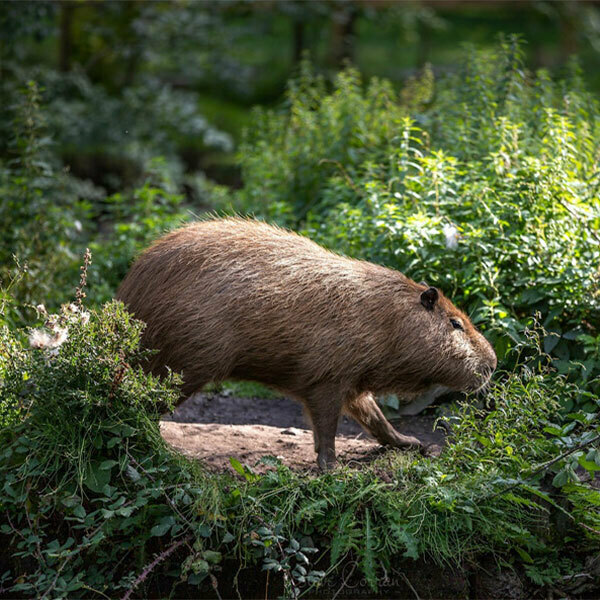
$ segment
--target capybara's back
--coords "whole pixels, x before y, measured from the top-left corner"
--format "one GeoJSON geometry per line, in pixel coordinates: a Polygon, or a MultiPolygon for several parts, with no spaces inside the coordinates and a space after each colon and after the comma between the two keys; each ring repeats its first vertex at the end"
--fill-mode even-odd
{"type": "Polygon", "coordinates": [[[399,445],[418,444],[418,440],[401,436],[387,423],[373,399],[372,393],[389,390],[404,393],[418,393],[438,384],[457,390],[477,389],[487,381],[495,366],[495,353],[462,312],[434,288],[417,284],[398,272],[363,261],[349,259],[327,251],[303,236],[253,220],[233,218],[200,222],[175,231],[156,241],[134,264],[116,294],[136,317],[146,322],[144,345],[160,350],[149,367],[159,374],[166,366],[183,374],[183,394],[193,393],[209,382],[230,378],[252,380],[271,385],[303,401],[312,420],[321,467],[334,461],[333,440],[340,411],[344,408],[383,443],[399,445]]]}

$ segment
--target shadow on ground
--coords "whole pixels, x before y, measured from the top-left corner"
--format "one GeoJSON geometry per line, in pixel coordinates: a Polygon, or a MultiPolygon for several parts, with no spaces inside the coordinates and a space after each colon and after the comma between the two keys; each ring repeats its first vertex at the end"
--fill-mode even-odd
{"type": "MultiPolygon", "coordinates": [[[[169,444],[186,455],[200,460],[211,470],[218,471],[230,468],[230,456],[252,467],[263,457],[269,455],[279,457],[284,464],[295,470],[316,470],[312,433],[300,405],[289,398],[242,398],[223,393],[201,393],[193,396],[179,406],[173,414],[164,417],[161,423],[162,435],[169,444]]],[[[336,438],[336,449],[340,463],[358,466],[362,463],[369,462],[384,452],[381,446],[350,418],[344,416],[340,421],[336,438]]],[[[435,417],[428,415],[405,417],[394,425],[403,434],[415,436],[428,446],[432,454],[439,453],[444,442],[444,430],[433,430],[435,417]]],[[[260,471],[262,466],[258,465],[256,470],[260,471]]]]}

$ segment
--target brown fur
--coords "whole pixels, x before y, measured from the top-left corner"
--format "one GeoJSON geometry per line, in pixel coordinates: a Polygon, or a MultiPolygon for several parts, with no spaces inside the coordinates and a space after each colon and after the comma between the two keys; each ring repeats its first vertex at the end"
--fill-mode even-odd
{"type": "Polygon", "coordinates": [[[278,388],[302,401],[312,421],[319,464],[323,467],[335,461],[334,440],[340,412],[345,410],[382,443],[398,446],[419,445],[418,440],[397,433],[379,410],[372,394],[390,391],[405,395],[418,394],[439,383],[453,390],[476,390],[487,382],[496,364],[495,352],[469,319],[441,294],[430,311],[421,304],[421,295],[428,287],[414,282],[399,272],[366,262],[342,257],[297,234],[256,221],[233,218],[195,223],[166,235],[143,253],[133,266],[116,294],[138,318],[148,323],[143,343],[159,351],[149,368],[158,374],[167,366],[183,373],[183,394],[193,393],[209,382],[230,378],[256,381],[278,388]],[[465,331],[453,329],[449,318],[460,319],[465,331]]]}

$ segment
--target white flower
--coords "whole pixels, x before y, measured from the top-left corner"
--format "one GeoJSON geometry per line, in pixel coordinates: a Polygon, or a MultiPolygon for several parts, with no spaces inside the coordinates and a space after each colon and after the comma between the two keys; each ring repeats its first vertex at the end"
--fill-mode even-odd
{"type": "Polygon", "coordinates": [[[36,329],[32,330],[29,336],[29,343],[32,348],[45,349],[55,349],[60,347],[66,340],[68,336],[68,331],[66,328],[54,327],[53,331],[53,335],[41,329],[36,329]]]}
{"type": "Polygon", "coordinates": [[[88,323],[90,318],[90,313],[86,311],[81,311],[81,316],[80,314],[81,321],[84,325],[88,323]]]}
{"type": "Polygon", "coordinates": [[[29,338],[29,343],[32,348],[52,348],[52,337],[46,332],[40,329],[35,329],[30,332],[29,338]]]}
{"type": "Polygon", "coordinates": [[[67,328],[63,328],[57,327],[55,330],[55,334],[53,338],[53,343],[52,347],[55,348],[60,346],[66,341],[68,336],[68,332],[67,328]]]}
{"type": "Polygon", "coordinates": [[[456,249],[458,245],[458,241],[459,235],[458,229],[452,224],[446,223],[443,228],[443,233],[445,237],[446,241],[446,248],[451,249],[456,249]]]}

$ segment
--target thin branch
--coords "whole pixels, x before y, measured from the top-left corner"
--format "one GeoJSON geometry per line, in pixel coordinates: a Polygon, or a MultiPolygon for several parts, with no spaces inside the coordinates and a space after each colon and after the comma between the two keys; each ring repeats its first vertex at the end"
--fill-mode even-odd
{"type": "Polygon", "coordinates": [[[414,595],[416,600],[421,600],[421,599],[419,595],[407,576],[404,572],[400,572],[401,577],[402,576],[414,595]]]}
{"type": "Polygon", "coordinates": [[[128,600],[133,592],[140,584],[144,582],[149,575],[158,564],[163,561],[178,549],[182,545],[186,543],[192,539],[192,535],[189,535],[184,538],[176,542],[155,557],[153,561],[146,566],[130,587],[122,598],[122,600],[128,600]]]}
{"type": "Polygon", "coordinates": [[[349,185],[351,186],[355,193],[359,194],[359,191],[354,182],[341,162],[333,159],[323,158],[319,161],[319,165],[327,163],[333,164],[337,166],[344,176],[349,185]]]}
{"type": "Polygon", "coordinates": [[[503,490],[501,490],[488,497],[487,500],[490,500],[496,497],[504,494],[520,486],[541,473],[557,462],[574,453],[600,440],[600,434],[590,440],[579,445],[563,453],[544,464],[525,478],[525,481],[519,481],[509,486],[503,490]]]}
{"type": "Polygon", "coordinates": [[[357,565],[356,561],[352,561],[352,567],[350,571],[347,575],[342,582],[340,587],[335,593],[332,597],[332,600],[335,600],[337,597],[346,586],[347,583],[354,573],[357,567],[357,565]]]}

